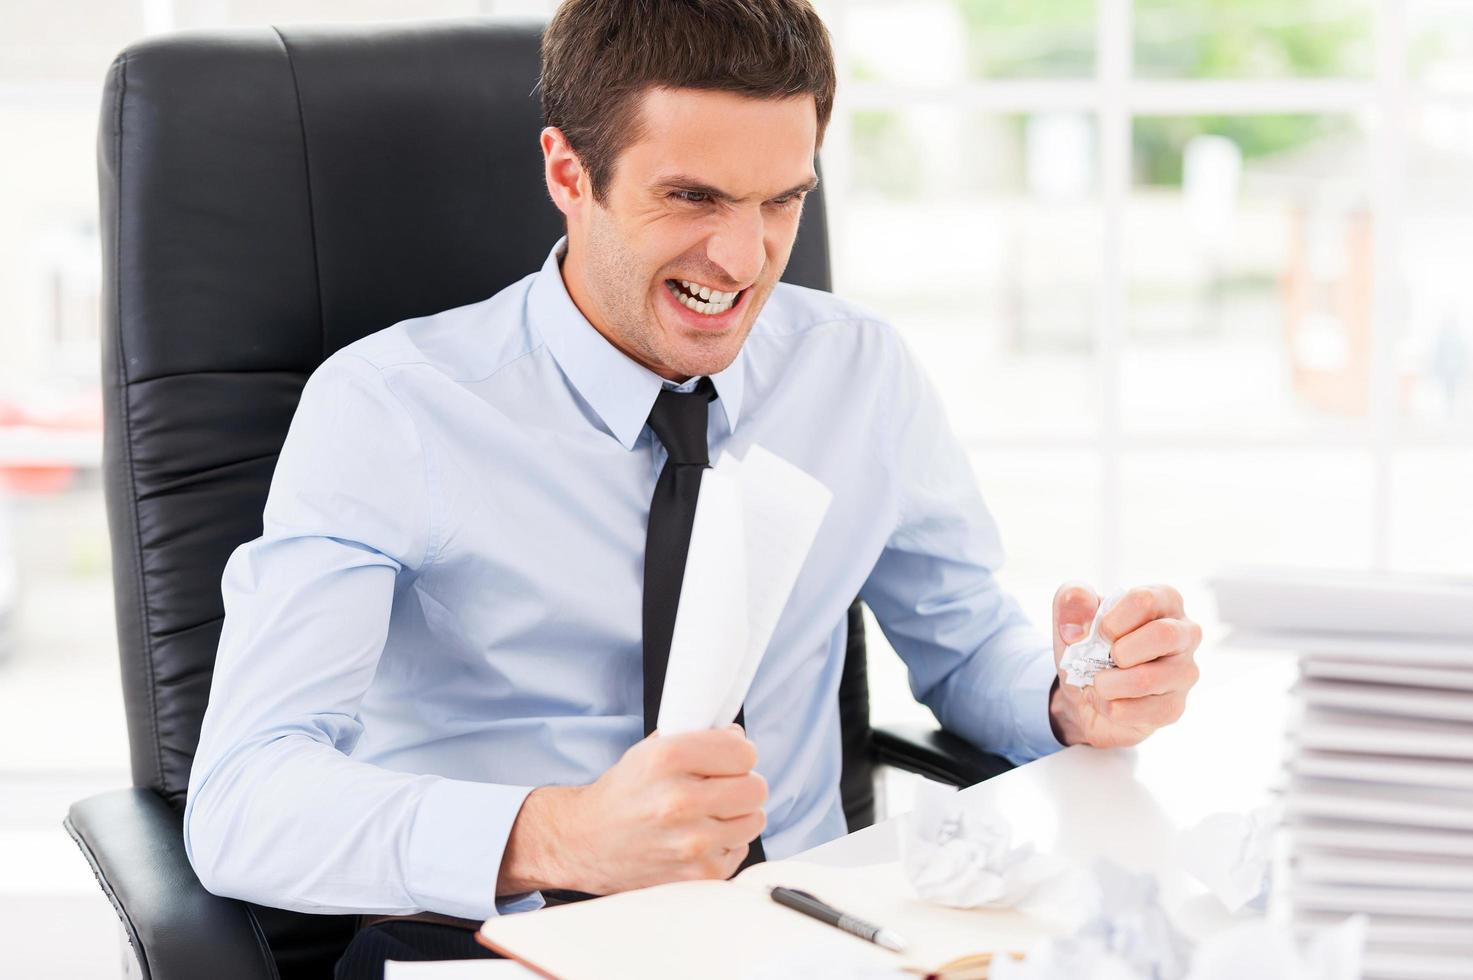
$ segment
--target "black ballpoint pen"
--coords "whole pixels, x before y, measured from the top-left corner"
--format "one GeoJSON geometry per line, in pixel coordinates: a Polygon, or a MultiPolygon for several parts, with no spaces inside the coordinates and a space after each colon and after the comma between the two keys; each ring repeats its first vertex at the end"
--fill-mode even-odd
{"type": "Polygon", "coordinates": [[[860,938],[897,952],[904,950],[905,943],[896,933],[834,909],[811,894],[803,891],[779,886],[770,888],[771,898],[780,904],[843,930],[860,938]]]}

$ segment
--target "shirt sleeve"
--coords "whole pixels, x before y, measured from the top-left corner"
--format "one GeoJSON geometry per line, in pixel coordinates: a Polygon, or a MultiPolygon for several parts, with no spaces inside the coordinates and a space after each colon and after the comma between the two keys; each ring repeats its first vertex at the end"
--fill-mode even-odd
{"type": "Polygon", "coordinates": [[[998,529],[980,494],[965,452],[950,429],[937,394],[898,338],[892,335],[888,382],[881,396],[888,432],[878,446],[896,493],[895,527],[861,592],[889,641],[907,665],[913,694],[933,711],[941,725],[984,749],[1020,764],[1062,748],[1052,730],[1047,706],[1056,674],[1051,640],[1033,625],[995,577],[1004,557],[998,529]]]}
{"type": "Polygon", "coordinates": [[[538,894],[495,900],[495,886],[508,833],[530,789],[390,771],[349,757],[363,730],[358,711],[384,648],[395,589],[413,588],[413,579],[434,557],[436,538],[426,455],[412,421],[375,365],[342,351],[319,368],[306,385],[277,465],[263,519],[263,536],[236,549],[227,563],[222,583],[225,614],[209,702],[191,774],[184,826],[187,853],[203,885],[216,894],[299,911],[404,914],[427,910],[472,919],[542,904],[538,894]]]}

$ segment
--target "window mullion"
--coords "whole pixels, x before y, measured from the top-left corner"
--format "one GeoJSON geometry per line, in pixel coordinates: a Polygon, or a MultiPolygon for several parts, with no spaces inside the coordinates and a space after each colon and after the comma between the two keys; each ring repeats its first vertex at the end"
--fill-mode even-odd
{"type": "Polygon", "coordinates": [[[154,35],[174,29],[177,25],[177,6],[188,0],[139,0],[140,20],[145,35],[154,35]]]}
{"type": "Polygon", "coordinates": [[[1373,310],[1370,365],[1370,409],[1374,470],[1373,563],[1379,571],[1390,566],[1393,506],[1393,464],[1398,421],[1395,350],[1402,320],[1401,241],[1405,171],[1406,114],[1409,110],[1406,80],[1405,14],[1402,0],[1380,0],[1376,28],[1377,115],[1372,146],[1373,310]]]}
{"type": "Polygon", "coordinates": [[[1120,365],[1126,306],[1124,243],[1125,211],[1130,187],[1131,121],[1127,90],[1131,77],[1132,0],[1100,0],[1097,43],[1098,130],[1101,142],[1102,264],[1102,291],[1096,323],[1096,355],[1100,405],[1099,443],[1100,477],[1100,587],[1107,590],[1117,587],[1121,572],[1121,487],[1122,411],[1120,401],[1120,365]]]}

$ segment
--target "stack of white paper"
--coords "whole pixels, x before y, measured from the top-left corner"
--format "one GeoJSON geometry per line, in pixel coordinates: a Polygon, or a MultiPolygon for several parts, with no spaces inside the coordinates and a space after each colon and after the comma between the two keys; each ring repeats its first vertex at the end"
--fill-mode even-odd
{"type": "Polygon", "coordinates": [[[1369,915],[1364,976],[1411,979],[1473,976],[1473,579],[1255,571],[1222,575],[1215,583],[1221,618],[1234,627],[1236,639],[1297,650],[1300,664],[1285,797],[1287,873],[1281,892],[1298,926],[1309,930],[1360,912],[1369,915]]]}

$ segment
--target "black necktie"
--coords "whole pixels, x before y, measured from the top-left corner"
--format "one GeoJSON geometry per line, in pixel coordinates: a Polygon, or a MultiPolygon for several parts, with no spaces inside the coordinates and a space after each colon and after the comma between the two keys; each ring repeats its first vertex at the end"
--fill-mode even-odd
{"type": "MultiPolygon", "coordinates": [[[[649,416],[648,424],[669,455],[658,477],[650,509],[644,567],[643,632],[644,734],[655,731],[702,474],[709,463],[706,435],[709,402],[717,396],[709,378],[702,378],[692,393],[681,393],[662,387],[649,416]]],[[[742,868],[765,859],[760,838],[752,840],[742,868]]],[[[744,726],[744,711],[739,711],[735,720],[744,726]]]]}

